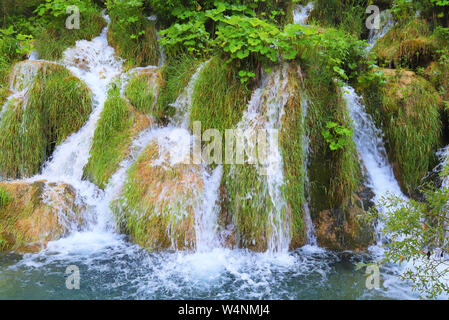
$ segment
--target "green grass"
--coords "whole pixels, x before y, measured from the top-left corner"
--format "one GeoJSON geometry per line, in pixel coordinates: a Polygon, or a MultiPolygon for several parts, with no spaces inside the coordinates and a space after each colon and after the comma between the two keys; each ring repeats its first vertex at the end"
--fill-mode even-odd
{"type": "Polygon", "coordinates": [[[190,117],[191,121],[190,128],[195,120],[201,122],[203,132],[209,129],[217,129],[224,135],[226,129],[230,129],[234,128],[241,118],[249,100],[251,93],[246,86],[241,84],[238,78],[237,71],[233,70],[232,66],[225,63],[225,61],[217,57],[213,57],[203,69],[195,85],[190,117]]]}
{"type": "MultiPolygon", "coordinates": [[[[311,13],[309,19],[311,23],[325,27],[336,27],[359,38],[364,35],[367,31],[365,24],[365,20],[367,16],[365,13],[366,8],[369,5],[366,0],[315,0],[314,9],[311,13]]],[[[308,3],[308,1],[303,1],[303,3],[308,3]]]]}
{"type": "Polygon", "coordinates": [[[74,46],[77,40],[91,40],[99,35],[104,27],[106,26],[106,22],[102,16],[98,8],[92,8],[91,10],[81,13],[80,18],[80,28],[70,30],[61,25],[64,21],[53,26],[52,24],[44,25],[37,29],[35,36],[35,50],[37,51],[39,59],[52,60],[57,60],[61,58],[64,51],[68,48],[74,46]]]}
{"type": "Polygon", "coordinates": [[[126,152],[131,142],[131,128],[135,120],[135,115],[131,112],[131,107],[125,98],[120,96],[120,88],[117,84],[113,84],[108,93],[108,97],[103,110],[94,135],[93,142],[90,152],[89,162],[84,169],[84,177],[95,183],[101,188],[105,188],[109,179],[112,175],[119,167],[120,163],[126,155],[126,152]]]}
{"type": "Polygon", "coordinates": [[[10,200],[10,196],[9,194],[4,187],[0,186],[0,208],[5,207],[7,205],[10,200]]]}
{"type": "Polygon", "coordinates": [[[175,102],[177,98],[182,92],[188,84],[192,76],[201,62],[185,56],[170,60],[167,64],[162,67],[162,78],[164,79],[155,109],[163,113],[165,119],[173,115],[174,113],[174,109],[168,105],[175,102]]]}
{"type": "Polygon", "coordinates": [[[148,115],[152,115],[157,118],[161,118],[163,115],[163,111],[156,110],[155,105],[155,97],[154,86],[150,83],[150,79],[148,75],[144,74],[137,74],[131,77],[125,92],[125,95],[136,109],[141,112],[148,115]]]}
{"type": "Polygon", "coordinates": [[[428,23],[424,19],[414,18],[410,18],[403,22],[394,26],[384,37],[377,42],[373,49],[378,57],[378,62],[382,65],[390,67],[405,67],[413,69],[427,65],[434,58],[436,51],[436,46],[434,41],[430,36],[430,31],[428,23]]]}
{"type": "Polygon", "coordinates": [[[11,100],[6,107],[6,111],[0,121],[0,147],[2,151],[0,155],[0,175],[9,178],[17,178],[34,175],[39,172],[43,163],[52,153],[57,145],[64,141],[67,136],[79,130],[88,118],[92,107],[90,91],[81,81],[73,76],[63,67],[53,64],[44,64],[40,66],[37,77],[29,93],[28,100],[25,107],[21,101],[11,100]]]}
{"type": "MultiPolygon", "coordinates": [[[[116,51],[117,55],[126,60],[127,65],[130,67],[142,67],[150,65],[157,65],[159,57],[157,41],[156,28],[154,24],[146,19],[142,14],[138,16],[138,25],[140,25],[145,32],[145,34],[137,39],[132,39],[131,35],[136,34],[142,30],[135,30],[130,26],[121,21],[122,17],[111,15],[111,22],[108,34],[108,40],[111,45],[116,51]]],[[[126,20],[129,17],[125,17],[126,20]]]]}
{"type": "Polygon", "coordinates": [[[341,95],[340,89],[327,75],[323,75],[320,71],[319,64],[308,68],[305,80],[306,91],[310,104],[307,114],[307,128],[310,140],[311,150],[309,164],[309,171],[312,219],[322,210],[341,207],[352,195],[357,189],[360,183],[361,175],[355,144],[351,139],[343,150],[331,151],[321,133],[328,121],[332,120],[351,129],[352,125],[347,114],[346,107],[341,95]]]}
{"type": "Polygon", "coordinates": [[[377,126],[383,130],[389,159],[392,164],[396,177],[405,193],[412,195],[423,182],[422,180],[437,163],[435,151],[442,146],[441,136],[443,127],[441,119],[442,112],[440,96],[429,82],[411,72],[396,70],[385,69],[386,75],[386,84],[379,84],[375,82],[359,88],[364,95],[367,111],[373,115],[377,126]]]}

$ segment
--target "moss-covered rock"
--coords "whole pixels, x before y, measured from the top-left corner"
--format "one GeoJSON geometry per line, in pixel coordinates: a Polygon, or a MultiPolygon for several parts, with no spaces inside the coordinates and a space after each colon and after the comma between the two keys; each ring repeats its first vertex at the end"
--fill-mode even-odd
{"type": "Polygon", "coordinates": [[[413,18],[396,25],[383,37],[376,43],[373,49],[377,55],[380,63],[387,66],[406,67],[413,69],[427,65],[434,57],[437,48],[433,40],[430,36],[429,26],[426,20],[417,18],[413,18]]]}
{"type": "Polygon", "coordinates": [[[70,134],[79,130],[88,118],[92,108],[91,94],[87,86],[63,67],[53,63],[41,61],[25,61],[15,65],[11,78],[12,86],[16,92],[21,91],[15,98],[10,99],[5,107],[0,123],[0,176],[7,178],[16,178],[33,175],[38,173],[43,163],[52,153],[57,145],[64,141],[70,134]]]}
{"type": "Polygon", "coordinates": [[[162,80],[158,69],[152,68],[147,68],[133,71],[125,90],[125,96],[121,96],[120,82],[113,83],[108,93],[108,97],[101,115],[95,132],[89,160],[84,169],[84,177],[98,185],[101,188],[105,188],[112,174],[117,171],[121,163],[129,153],[132,141],[145,129],[156,123],[156,119],[160,119],[160,115],[156,108],[156,103],[162,80]]]}
{"type": "Polygon", "coordinates": [[[368,247],[374,243],[375,239],[375,233],[373,224],[366,212],[369,208],[365,207],[362,199],[357,194],[340,208],[321,211],[315,221],[315,229],[319,246],[332,250],[338,251],[349,250],[357,252],[362,252],[366,251],[368,247]]]}
{"type": "Polygon", "coordinates": [[[131,240],[149,250],[173,249],[178,250],[195,248],[195,214],[201,204],[204,187],[201,172],[201,166],[197,165],[186,164],[189,158],[177,159],[176,163],[171,163],[170,151],[155,140],[140,156],[129,170],[126,184],[123,190],[120,200],[115,201],[112,206],[119,222],[119,229],[130,236],[131,240]]]}
{"type": "Polygon", "coordinates": [[[5,194],[6,201],[0,203],[0,251],[35,252],[40,250],[45,247],[48,242],[59,239],[75,228],[79,228],[83,226],[82,211],[85,206],[76,199],[76,194],[73,188],[68,185],[42,182],[27,183],[17,182],[8,183],[0,182],[0,193],[5,194]]]}
{"type": "Polygon", "coordinates": [[[282,120],[280,136],[280,145],[283,162],[284,180],[285,185],[283,191],[284,197],[288,204],[291,214],[290,239],[291,237],[290,248],[295,249],[305,245],[307,241],[307,233],[304,216],[304,204],[306,200],[305,190],[307,181],[305,180],[306,160],[308,150],[304,150],[305,146],[304,142],[307,131],[305,127],[305,111],[306,105],[303,96],[303,82],[301,70],[296,64],[291,64],[288,71],[289,80],[287,89],[290,96],[284,108],[284,114],[282,120]]]}
{"type": "Polygon", "coordinates": [[[319,245],[332,250],[349,250],[364,251],[375,240],[371,235],[375,232],[371,223],[360,223],[366,221],[369,216],[367,212],[370,195],[362,197],[359,195],[363,185],[363,176],[355,144],[352,137],[347,137],[343,148],[332,151],[323,136],[322,132],[326,127],[327,122],[331,121],[353,130],[352,120],[348,112],[347,106],[342,96],[342,90],[332,78],[323,73],[319,63],[310,65],[307,69],[304,80],[309,106],[307,110],[306,124],[309,140],[309,156],[308,167],[310,207],[311,218],[316,230],[317,241],[319,245]],[[365,206],[361,205],[365,201],[365,206]]]}
{"type": "Polygon", "coordinates": [[[363,87],[362,92],[364,93],[367,109],[374,117],[377,126],[383,129],[388,155],[396,177],[405,193],[412,195],[421,184],[423,179],[436,164],[435,151],[442,146],[441,135],[442,131],[441,112],[441,99],[433,86],[423,78],[410,71],[387,69],[381,69],[386,76],[386,83],[379,85],[363,87]]]}
{"type": "Polygon", "coordinates": [[[234,241],[234,245],[256,251],[264,251],[268,249],[270,238],[277,232],[273,229],[281,228],[281,233],[289,234],[292,248],[300,247],[306,243],[306,232],[303,221],[304,186],[302,138],[303,128],[303,112],[301,103],[299,79],[300,75],[295,64],[287,67],[276,67],[268,77],[264,87],[257,92],[250,103],[257,103],[257,117],[253,114],[249,116],[251,120],[244,118],[241,123],[245,128],[250,123],[253,130],[264,129],[271,116],[279,117],[274,127],[281,130],[280,141],[281,152],[285,157],[282,164],[284,182],[281,188],[279,198],[273,198],[269,188],[269,178],[262,173],[260,165],[248,163],[232,165],[227,173],[225,170],[223,189],[224,193],[224,209],[221,216],[224,223],[228,225],[224,231],[229,231],[229,226],[234,229],[228,242],[234,241]],[[280,217],[281,222],[272,219],[271,215],[280,217]],[[260,92],[260,100],[256,97],[260,92]]]}

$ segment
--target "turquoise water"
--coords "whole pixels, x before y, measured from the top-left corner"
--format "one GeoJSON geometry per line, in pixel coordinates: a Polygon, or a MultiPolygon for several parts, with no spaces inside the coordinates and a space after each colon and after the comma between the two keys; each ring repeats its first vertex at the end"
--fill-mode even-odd
{"type": "Polygon", "coordinates": [[[381,270],[381,288],[370,290],[366,288],[366,278],[364,270],[356,270],[356,263],[371,261],[370,256],[350,253],[334,253],[311,247],[305,247],[288,254],[278,255],[271,255],[239,250],[219,249],[202,253],[170,252],[150,253],[118,236],[103,243],[89,248],[81,244],[71,247],[70,243],[72,239],[63,240],[50,244],[48,249],[38,254],[0,254],[0,299],[7,299],[406,299],[413,298],[406,286],[390,271],[381,270]],[[69,290],[66,286],[66,268],[70,265],[76,265],[80,271],[80,290],[69,290]]]}

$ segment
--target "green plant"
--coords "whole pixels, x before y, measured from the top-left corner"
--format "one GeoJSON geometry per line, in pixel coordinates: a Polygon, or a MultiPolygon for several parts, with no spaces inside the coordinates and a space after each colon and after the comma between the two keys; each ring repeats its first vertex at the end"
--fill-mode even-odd
{"type": "Polygon", "coordinates": [[[339,149],[344,149],[347,144],[348,144],[349,140],[347,139],[352,138],[353,134],[352,130],[332,121],[326,122],[326,129],[322,130],[322,135],[326,141],[329,145],[330,150],[335,151],[339,149]]]}
{"type": "MultiPolygon", "coordinates": [[[[443,294],[449,294],[449,287],[445,280],[449,273],[449,243],[447,239],[448,225],[449,221],[447,216],[449,199],[449,188],[436,189],[432,187],[426,187],[423,191],[426,202],[420,202],[413,200],[407,200],[391,195],[382,199],[380,205],[385,208],[387,212],[382,219],[384,226],[382,231],[389,240],[386,244],[384,257],[377,262],[382,265],[391,263],[408,265],[399,276],[402,280],[411,283],[413,290],[417,291],[423,298],[434,299],[443,294]]],[[[442,178],[447,179],[447,170],[442,178]]]]}
{"type": "Polygon", "coordinates": [[[111,23],[108,35],[108,39],[111,44],[116,50],[118,55],[127,60],[129,66],[138,66],[157,65],[158,61],[158,49],[157,44],[156,31],[154,23],[149,21],[144,14],[143,1],[137,0],[125,1],[127,0],[106,0],[106,6],[111,19],[111,23]]]}
{"type": "Polygon", "coordinates": [[[7,205],[10,200],[10,196],[4,187],[0,186],[0,208],[5,207],[7,205]]]}

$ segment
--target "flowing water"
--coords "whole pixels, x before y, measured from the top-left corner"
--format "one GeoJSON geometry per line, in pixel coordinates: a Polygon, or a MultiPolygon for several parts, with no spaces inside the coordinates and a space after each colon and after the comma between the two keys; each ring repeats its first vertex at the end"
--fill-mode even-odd
{"type": "Polygon", "coordinates": [[[311,12],[312,12],[314,8],[314,4],[315,3],[311,2],[304,6],[300,5],[294,10],[293,14],[294,24],[299,24],[303,26],[307,26],[307,21],[311,12]]]}
{"type": "Polygon", "coordinates": [[[369,35],[368,39],[367,41],[368,45],[366,49],[369,51],[373,48],[377,41],[383,37],[394,25],[394,18],[390,11],[389,10],[385,10],[381,12],[379,19],[380,19],[379,24],[379,28],[377,29],[371,29],[369,35]]]}
{"type": "MultiPolygon", "coordinates": [[[[88,222],[85,230],[75,230],[67,237],[49,243],[46,249],[36,254],[0,254],[0,298],[69,299],[277,299],[371,299],[410,298],[408,290],[401,285],[395,276],[395,270],[385,269],[382,275],[383,287],[377,290],[366,290],[364,272],[355,270],[355,263],[371,260],[371,256],[348,253],[335,253],[317,248],[312,224],[309,220],[309,244],[295,251],[288,251],[288,221],[282,217],[286,205],[281,192],[283,184],[282,160],[276,138],[271,129],[279,129],[288,95],[284,89],[287,84],[286,68],[282,67],[265,76],[262,86],[255,91],[240,126],[257,128],[261,124],[268,132],[270,150],[265,167],[267,189],[274,206],[269,216],[274,230],[269,239],[269,250],[265,253],[256,253],[245,250],[224,248],[220,242],[217,229],[219,187],[224,168],[217,166],[213,171],[204,164],[201,168],[204,190],[202,198],[195,212],[196,250],[183,252],[171,250],[151,253],[128,241],[127,237],[117,233],[109,204],[118,197],[126,181],[127,170],[146,147],[155,142],[170,155],[170,161],[183,158],[191,150],[192,136],[188,127],[193,88],[205,63],[200,66],[188,85],[173,105],[178,112],[172,122],[165,128],[152,127],[145,130],[133,141],[130,153],[122,162],[118,171],[113,175],[104,191],[82,179],[82,171],[88,159],[93,136],[107,96],[107,85],[122,73],[122,62],[114,56],[114,50],[107,44],[106,29],[93,41],[78,41],[75,47],[67,50],[61,63],[88,85],[93,94],[93,111],[85,126],[58,147],[52,157],[44,166],[41,174],[28,180],[44,180],[71,184],[76,189],[79,200],[87,204],[85,217],[88,222]],[[65,284],[66,268],[72,265],[79,266],[81,278],[81,290],[68,290],[65,284]]],[[[360,101],[351,88],[347,88],[346,96],[356,127],[356,142],[370,177],[371,186],[378,196],[389,190],[398,191],[384,152],[380,132],[376,130],[360,101]]],[[[302,137],[306,159],[309,141],[306,135],[302,137]]],[[[305,24],[306,18],[301,17],[296,22],[305,24]]],[[[307,111],[307,100],[305,100],[304,119],[307,111]]]]}

